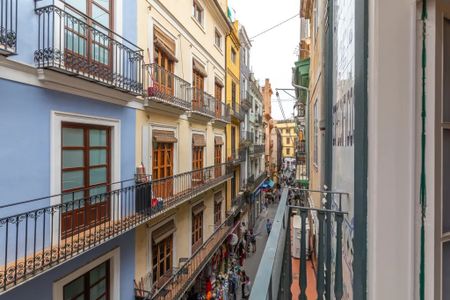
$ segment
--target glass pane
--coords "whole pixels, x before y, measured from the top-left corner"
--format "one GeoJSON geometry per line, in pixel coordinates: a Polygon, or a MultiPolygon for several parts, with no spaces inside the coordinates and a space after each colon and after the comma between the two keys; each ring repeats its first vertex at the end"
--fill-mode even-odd
{"type": "Polygon", "coordinates": [[[104,9],[109,11],[110,9],[110,0],[95,0],[96,3],[104,8],[104,9]]]}
{"type": "Polygon", "coordinates": [[[450,184],[448,184],[450,180],[450,130],[444,129],[443,133],[442,158],[443,159],[442,166],[443,167],[442,172],[442,183],[443,181],[442,190],[442,194],[443,192],[442,199],[442,230],[444,234],[450,232],[450,184]]]}
{"type": "Polygon", "coordinates": [[[98,5],[93,4],[92,7],[92,18],[100,24],[108,28],[110,27],[110,22],[109,24],[110,17],[109,13],[97,6],[98,5]]]}
{"type": "Polygon", "coordinates": [[[106,159],[107,153],[106,149],[92,149],[94,150],[90,150],[90,166],[98,165],[102,165],[106,164],[106,159]]]}
{"type": "Polygon", "coordinates": [[[89,133],[90,146],[105,146],[107,145],[106,140],[106,130],[100,129],[91,129],[90,128],[89,133]]]}
{"type": "Polygon", "coordinates": [[[443,244],[442,255],[442,286],[442,299],[450,299],[450,284],[448,284],[450,281],[450,242],[447,242],[443,244]]]}
{"type": "Polygon", "coordinates": [[[96,299],[102,295],[106,292],[106,279],[104,279],[94,286],[90,288],[90,299],[96,299]]]}
{"type": "Polygon", "coordinates": [[[83,129],[79,128],[62,128],[62,145],[65,146],[83,146],[83,129]]]}
{"type": "Polygon", "coordinates": [[[90,178],[90,185],[99,184],[97,183],[102,183],[106,182],[107,172],[107,171],[106,167],[103,167],[99,168],[94,168],[89,170],[90,178]]]}
{"type": "Polygon", "coordinates": [[[86,42],[85,38],[79,35],[72,32],[66,30],[65,33],[66,48],[69,50],[82,56],[86,56],[86,42]]]}
{"type": "Polygon", "coordinates": [[[108,60],[109,52],[108,48],[102,47],[97,44],[93,44],[92,47],[92,58],[96,61],[103,64],[107,65],[108,64],[108,60]]]}
{"type": "Polygon", "coordinates": [[[66,0],[65,2],[83,13],[87,14],[86,13],[87,11],[86,4],[86,0],[66,0]]]}
{"type": "Polygon", "coordinates": [[[103,186],[98,186],[90,189],[89,194],[91,198],[90,199],[90,203],[93,204],[99,203],[105,201],[107,195],[105,194],[107,190],[106,185],[101,185],[103,186]]]}
{"type": "Polygon", "coordinates": [[[63,168],[80,167],[82,167],[84,162],[83,155],[83,151],[81,150],[63,150],[62,156],[63,156],[62,162],[63,164],[63,168]]]}
{"type": "Polygon", "coordinates": [[[65,190],[77,188],[82,188],[84,185],[84,178],[83,171],[64,171],[62,175],[62,185],[63,185],[62,189],[65,190]]]}
{"type": "Polygon", "coordinates": [[[83,191],[79,191],[77,192],[64,194],[62,197],[62,203],[68,203],[67,207],[63,207],[63,211],[70,211],[74,209],[78,209],[84,207],[84,200],[82,200],[84,197],[84,193],[83,191]]]}
{"type": "Polygon", "coordinates": [[[100,279],[106,276],[106,263],[102,263],[102,264],[90,271],[89,278],[90,276],[90,285],[94,284],[95,283],[100,279]]]}
{"type": "Polygon", "coordinates": [[[80,278],[76,279],[68,284],[64,286],[63,290],[64,298],[65,299],[71,299],[78,295],[84,291],[84,277],[78,277],[80,278]]]}

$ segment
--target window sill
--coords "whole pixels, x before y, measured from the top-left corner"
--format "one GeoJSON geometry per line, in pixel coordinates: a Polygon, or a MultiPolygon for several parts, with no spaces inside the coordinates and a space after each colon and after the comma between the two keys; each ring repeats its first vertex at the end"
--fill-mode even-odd
{"type": "Polygon", "coordinates": [[[215,48],[223,55],[223,51],[218,45],[214,43],[215,48]]]}
{"type": "Polygon", "coordinates": [[[204,25],[199,22],[198,21],[194,16],[191,16],[191,18],[198,27],[206,34],[206,31],[204,25]]]}

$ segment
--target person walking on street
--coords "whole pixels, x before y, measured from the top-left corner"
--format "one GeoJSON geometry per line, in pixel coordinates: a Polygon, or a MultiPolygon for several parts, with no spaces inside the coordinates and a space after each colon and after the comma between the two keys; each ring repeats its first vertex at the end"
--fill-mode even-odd
{"type": "Polygon", "coordinates": [[[272,224],[270,220],[271,219],[267,219],[266,224],[266,228],[268,236],[269,235],[271,230],[272,224]]]}
{"type": "Polygon", "coordinates": [[[256,251],[256,236],[253,232],[253,230],[250,230],[250,242],[252,246],[252,252],[255,253],[256,251]]]}

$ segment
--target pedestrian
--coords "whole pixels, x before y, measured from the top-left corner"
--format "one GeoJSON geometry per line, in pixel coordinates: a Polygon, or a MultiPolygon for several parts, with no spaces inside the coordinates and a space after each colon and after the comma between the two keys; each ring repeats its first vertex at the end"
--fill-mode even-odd
{"type": "Polygon", "coordinates": [[[253,234],[253,230],[251,230],[250,233],[250,240],[252,247],[252,252],[255,253],[256,251],[256,237],[254,233],[253,234]]]}
{"type": "Polygon", "coordinates": [[[248,299],[250,295],[251,287],[251,282],[249,276],[246,276],[245,280],[245,284],[244,289],[243,299],[248,299]]]}
{"type": "Polygon", "coordinates": [[[246,291],[245,292],[246,286],[246,282],[248,277],[245,272],[245,270],[242,270],[241,273],[240,282],[241,280],[241,295],[243,299],[245,299],[246,291]]]}
{"type": "Polygon", "coordinates": [[[270,235],[272,224],[269,218],[268,220],[267,218],[266,225],[267,234],[270,235]]]}

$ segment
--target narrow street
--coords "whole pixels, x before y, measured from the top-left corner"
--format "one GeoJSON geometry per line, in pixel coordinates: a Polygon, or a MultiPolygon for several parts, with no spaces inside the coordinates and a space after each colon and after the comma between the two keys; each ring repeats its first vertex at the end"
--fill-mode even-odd
{"type": "MultiPolygon", "coordinates": [[[[264,210],[259,216],[256,222],[254,229],[255,234],[257,234],[256,239],[257,246],[256,247],[256,252],[246,256],[247,258],[244,263],[244,268],[246,273],[249,277],[252,283],[254,282],[255,278],[261,258],[265,248],[268,237],[265,225],[268,217],[272,222],[278,206],[278,202],[274,204],[269,205],[268,210],[264,210]]],[[[238,299],[242,299],[241,290],[240,288],[238,295],[239,295],[238,299]]]]}

